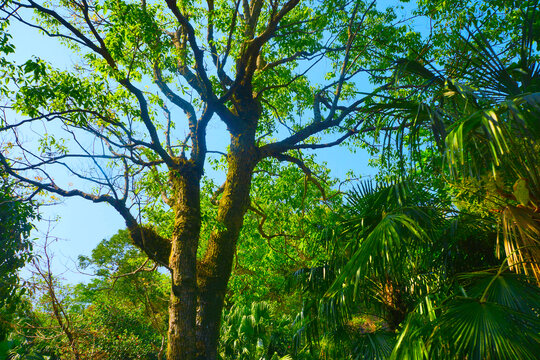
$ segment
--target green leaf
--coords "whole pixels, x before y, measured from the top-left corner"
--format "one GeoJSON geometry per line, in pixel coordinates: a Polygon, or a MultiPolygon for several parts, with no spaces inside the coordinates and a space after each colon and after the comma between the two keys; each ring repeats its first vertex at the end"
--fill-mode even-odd
{"type": "Polygon", "coordinates": [[[475,299],[465,298],[450,302],[439,321],[434,336],[441,345],[446,344],[457,358],[474,360],[493,359],[506,359],[535,360],[540,352],[540,320],[535,316],[531,316],[492,302],[481,302],[475,299]]]}
{"type": "Polygon", "coordinates": [[[513,188],[513,194],[518,202],[523,206],[527,206],[530,200],[530,194],[528,189],[527,182],[525,179],[521,178],[514,183],[513,188]]]}

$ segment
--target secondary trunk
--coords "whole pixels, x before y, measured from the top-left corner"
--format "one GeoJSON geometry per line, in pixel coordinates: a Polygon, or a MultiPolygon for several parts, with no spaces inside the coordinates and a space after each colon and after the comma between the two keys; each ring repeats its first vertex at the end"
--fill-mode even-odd
{"type": "Polygon", "coordinates": [[[196,258],[201,225],[200,202],[200,177],[194,169],[191,171],[185,171],[181,173],[170,171],[169,181],[173,186],[173,195],[171,203],[174,212],[175,218],[169,262],[172,280],[169,310],[169,322],[167,356],[167,360],[192,360],[196,358],[195,329],[196,325],[197,290],[196,258]]]}
{"type": "Polygon", "coordinates": [[[236,247],[245,214],[250,204],[249,195],[253,171],[258,159],[257,149],[254,145],[254,131],[249,131],[237,136],[232,135],[231,150],[228,157],[228,173],[223,193],[219,205],[217,221],[223,226],[212,233],[204,257],[199,266],[198,283],[199,291],[197,325],[197,332],[198,360],[217,360],[217,350],[219,337],[221,318],[227,286],[230,276],[236,247]]]}

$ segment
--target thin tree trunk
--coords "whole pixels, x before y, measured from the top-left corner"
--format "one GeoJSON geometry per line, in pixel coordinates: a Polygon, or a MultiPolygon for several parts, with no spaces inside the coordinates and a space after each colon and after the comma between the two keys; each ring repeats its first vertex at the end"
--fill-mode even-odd
{"type": "MultiPolygon", "coordinates": [[[[72,332],[69,323],[69,321],[62,307],[61,303],[57,299],[55,291],[49,264],[48,265],[49,269],[49,273],[47,273],[46,283],[47,285],[49,294],[51,298],[51,302],[53,310],[53,313],[60,327],[66,336],[67,336],[69,345],[73,353],[75,360],[79,360],[80,356],[76,342],[75,337],[72,332]]],[[[49,261],[48,256],[47,257],[47,261],[49,261]]]]}

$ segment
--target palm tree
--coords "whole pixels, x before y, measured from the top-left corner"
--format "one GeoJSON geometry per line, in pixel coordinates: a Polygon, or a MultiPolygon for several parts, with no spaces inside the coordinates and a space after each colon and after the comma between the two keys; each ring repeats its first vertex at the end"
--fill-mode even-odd
{"type": "MultiPolygon", "coordinates": [[[[535,359],[540,350],[540,290],[533,282],[540,283],[540,74],[538,46],[538,1],[528,1],[520,7],[522,23],[515,35],[501,40],[473,27],[455,36],[453,57],[440,66],[421,57],[397,60],[395,72],[386,86],[390,95],[384,103],[373,104],[367,111],[377,113],[400,125],[397,144],[410,146],[412,159],[426,158],[426,137],[443,156],[430,159],[445,183],[442,199],[433,188],[419,186],[418,180],[408,179],[385,183],[361,185],[350,195],[350,213],[333,232],[337,246],[328,263],[333,282],[317,300],[317,311],[313,311],[313,300],[304,313],[304,334],[332,337],[336,341],[345,338],[347,358],[386,359],[535,359]],[[367,310],[375,311],[387,325],[386,330],[344,337],[341,330],[360,313],[367,310]]],[[[316,281],[317,276],[309,276],[303,280],[316,281]]],[[[434,175],[423,173],[419,175],[433,179],[434,175]]]]}
{"type": "Polygon", "coordinates": [[[433,140],[444,154],[448,168],[442,172],[455,187],[464,190],[465,202],[472,200],[482,203],[483,210],[496,218],[499,228],[499,241],[496,250],[501,259],[506,257],[511,270],[534,276],[540,285],[540,70],[538,44],[538,1],[528,1],[522,7],[520,36],[497,43],[493,41],[480,29],[468,29],[466,35],[458,34],[454,57],[444,65],[443,69],[424,59],[401,59],[396,62],[396,71],[387,87],[394,89],[413,84],[417,92],[406,97],[375,105],[370,109],[389,114],[403,122],[415,124],[412,128],[402,131],[399,136],[407,138],[416,154],[424,150],[419,144],[418,134],[424,129],[429,129],[433,140]]]}
{"type": "Polygon", "coordinates": [[[350,194],[348,215],[334,232],[339,250],[334,252],[325,273],[334,274],[330,282],[322,277],[321,267],[295,274],[303,280],[304,289],[314,290],[316,301],[307,302],[299,322],[306,340],[319,340],[318,352],[330,358],[377,359],[533,359],[538,349],[540,324],[535,310],[540,306],[540,289],[529,284],[522,276],[508,272],[507,260],[500,266],[496,257],[486,258],[484,248],[469,254],[465,263],[461,261],[463,246],[484,236],[491,239],[491,248],[496,241],[490,228],[477,218],[450,207],[451,203],[420,182],[409,178],[375,185],[367,182],[360,185],[350,194]],[[364,332],[350,325],[365,312],[375,313],[384,320],[376,331],[364,332]],[[321,295],[321,284],[328,289],[321,295]]]}

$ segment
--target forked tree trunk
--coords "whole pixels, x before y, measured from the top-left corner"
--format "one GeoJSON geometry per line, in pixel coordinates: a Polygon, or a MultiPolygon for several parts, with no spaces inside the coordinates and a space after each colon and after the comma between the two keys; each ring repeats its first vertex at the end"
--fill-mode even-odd
{"type": "Polygon", "coordinates": [[[196,267],[196,255],[201,224],[200,215],[200,192],[198,179],[183,176],[175,180],[175,196],[173,206],[175,213],[175,223],[171,253],[169,264],[172,272],[172,288],[169,312],[170,319],[169,324],[168,360],[216,360],[222,312],[227,285],[230,277],[237,242],[246,212],[250,203],[249,195],[253,170],[258,160],[254,139],[254,130],[232,137],[231,148],[228,159],[228,173],[223,193],[219,205],[217,221],[221,226],[211,234],[205,255],[196,267]]]}

